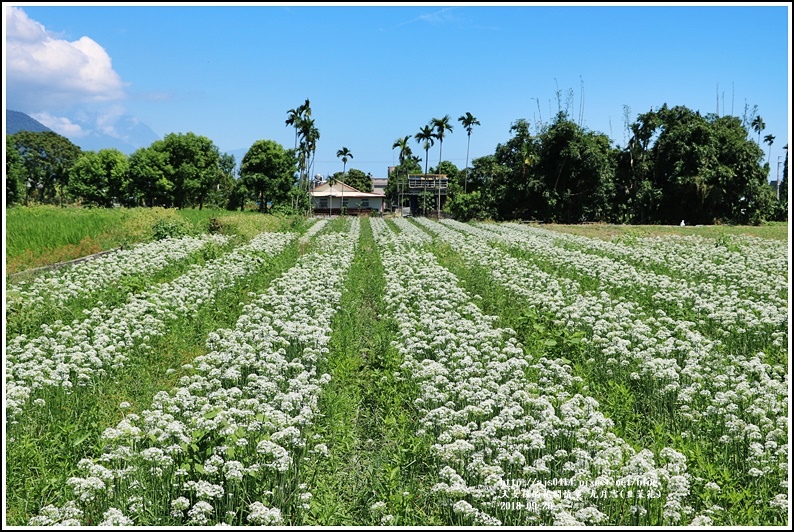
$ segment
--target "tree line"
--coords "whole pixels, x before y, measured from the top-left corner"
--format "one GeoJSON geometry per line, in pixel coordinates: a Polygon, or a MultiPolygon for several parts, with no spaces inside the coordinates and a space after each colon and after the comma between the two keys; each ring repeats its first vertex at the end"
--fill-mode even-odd
{"type": "MultiPolygon", "coordinates": [[[[467,131],[467,163],[462,171],[440,157],[435,168],[427,166],[428,153],[435,141],[443,142],[444,131],[451,130],[448,116],[433,119],[413,136],[425,153],[425,173],[448,175],[450,182],[443,211],[459,219],[532,220],[567,224],[589,222],[637,224],[708,224],[719,223],[751,224],[788,219],[787,185],[788,177],[788,145],[784,145],[785,159],[779,191],[768,184],[773,136],[766,135],[763,142],[769,145],[768,156],[761,147],[761,134],[766,125],[754,109],[742,117],[703,115],[684,106],[666,106],[638,115],[634,123],[628,123],[628,111],[625,107],[628,140],[625,147],[615,146],[607,135],[581,127],[562,106],[550,122],[536,125],[534,135],[527,119],[517,119],[510,127],[511,139],[497,145],[494,153],[468,162],[472,128],[480,123],[470,112],[458,119],[467,131]]],[[[408,174],[422,174],[421,159],[413,154],[407,136],[396,139],[392,147],[400,149],[399,164],[392,173],[386,192],[394,204],[403,204],[408,174]]],[[[431,192],[418,195],[419,210],[426,215],[435,209],[431,192]]]]}
{"type": "MultiPolygon", "coordinates": [[[[766,124],[754,110],[743,117],[703,115],[684,106],[664,106],[629,121],[626,108],[626,147],[617,146],[604,134],[581,127],[561,108],[552,120],[532,127],[527,119],[518,119],[510,126],[510,139],[497,145],[494,153],[468,161],[473,130],[480,122],[469,112],[457,118],[467,133],[466,165],[462,170],[442,157],[445,135],[453,131],[450,115],[432,119],[415,134],[398,138],[391,147],[399,150],[399,164],[391,173],[386,193],[393,206],[401,201],[408,174],[435,173],[449,176],[449,189],[442,209],[458,219],[533,220],[562,223],[600,222],[638,224],[685,222],[689,224],[733,223],[748,224],[787,219],[788,145],[779,193],[767,184],[774,136],[766,135],[763,140],[770,147],[765,161],[760,137],[766,124]],[[438,141],[438,165],[429,167],[429,150],[438,141]],[[424,161],[410,149],[412,137],[424,152],[424,161]]],[[[83,151],[58,133],[21,131],[6,137],[6,206],[35,203],[65,204],[74,203],[103,207],[126,206],[205,207],[310,213],[309,189],[318,183],[312,176],[319,133],[308,101],[288,111],[285,125],[295,128],[295,143],[291,150],[272,140],[256,140],[238,166],[233,155],[222,153],[209,138],[191,133],[171,133],[128,156],[114,149],[83,151]]],[[[363,191],[372,191],[372,176],[346,166],[353,153],[345,146],[337,152],[344,169],[328,179],[341,180],[363,191]]],[[[423,213],[440,207],[441,197],[428,192],[418,199],[423,213]]]]}

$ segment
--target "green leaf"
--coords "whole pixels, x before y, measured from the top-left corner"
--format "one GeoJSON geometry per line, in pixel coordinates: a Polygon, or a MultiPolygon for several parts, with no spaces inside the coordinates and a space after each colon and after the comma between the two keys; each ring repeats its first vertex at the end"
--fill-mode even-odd
{"type": "Polygon", "coordinates": [[[77,447],[91,435],[89,433],[85,433],[77,438],[72,444],[73,447],[77,447]]]}
{"type": "Polygon", "coordinates": [[[395,467],[390,469],[389,471],[389,475],[388,477],[390,481],[393,481],[396,477],[399,472],[400,468],[399,466],[395,466],[395,467]]]}

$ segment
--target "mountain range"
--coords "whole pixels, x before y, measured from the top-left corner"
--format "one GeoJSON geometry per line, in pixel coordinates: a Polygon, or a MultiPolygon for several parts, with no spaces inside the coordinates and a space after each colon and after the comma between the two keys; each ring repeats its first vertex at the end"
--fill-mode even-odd
{"type": "MultiPolygon", "coordinates": [[[[121,116],[113,126],[119,136],[113,136],[93,131],[87,135],[78,137],[76,136],[62,135],[85,151],[98,151],[102,149],[114,148],[128,155],[140,148],[148,146],[160,137],[146,125],[131,116],[121,116]]],[[[6,134],[10,135],[20,131],[40,132],[53,130],[23,112],[11,110],[6,110],[6,134]]]]}
{"type": "Polygon", "coordinates": [[[6,134],[11,135],[20,131],[43,132],[53,131],[52,130],[26,114],[17,111],[7,110],[6,113],[6,134]]]}

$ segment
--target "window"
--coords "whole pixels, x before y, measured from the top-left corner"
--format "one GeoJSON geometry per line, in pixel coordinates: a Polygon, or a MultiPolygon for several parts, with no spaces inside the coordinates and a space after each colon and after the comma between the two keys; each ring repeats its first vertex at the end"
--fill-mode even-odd
{"type": "Polygon", "coordinates": [[[342,199],[342,206],[347,208],[349,200],[347,199],[342,199]]]}
{"type": "Polygon", "coordinates": [[[322,209],[328,208],[328,197],[320,197],[319,200],[319,208],[324,208],[322,209]]]}
{"type": "Polygon", "coordinates": [[[360,207],[363,208],[369,208],[369,200],[367,199],[362,199],[360,202],[360,207]]]}

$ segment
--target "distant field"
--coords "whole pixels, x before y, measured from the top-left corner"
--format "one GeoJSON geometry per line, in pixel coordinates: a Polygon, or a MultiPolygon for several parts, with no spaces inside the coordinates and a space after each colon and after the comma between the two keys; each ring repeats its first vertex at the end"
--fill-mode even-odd
{"type": "Polygon", "coordinates": [[[221,233],[225,228],[236,234],[242,234],[250,238],[253,234],[269,228],[263,225],[268,217],[254,212],[235,213],[230,210],[198,209],[131,208],[104,209],[64,208],[52,206],[37,206],[33,207],[15,207],[6,210],[6,272],[11,274],[37,267],[70,260],[103,251],[151,240],[158,223],[161,230],[167,230],[170,226],[188,234],[206,232],[211,218],[218,218],[221,233]]]}
{"type": "Polygon", "coordinates": [[[780,240],[787,240],[789,231],[787,222],[772,222],[766,225],[754,226],[738,226],[720,225],[698,226],[638,225],[591,224],[581,225],[543,224],[544,228],[566,232],[596,238],[607,239],[625,234],[631,234],[637,236],[647,236],[676,235],[689,236],[696,235],[711,238],[718,238],[724,235],[741,235],[780,240]]]}

